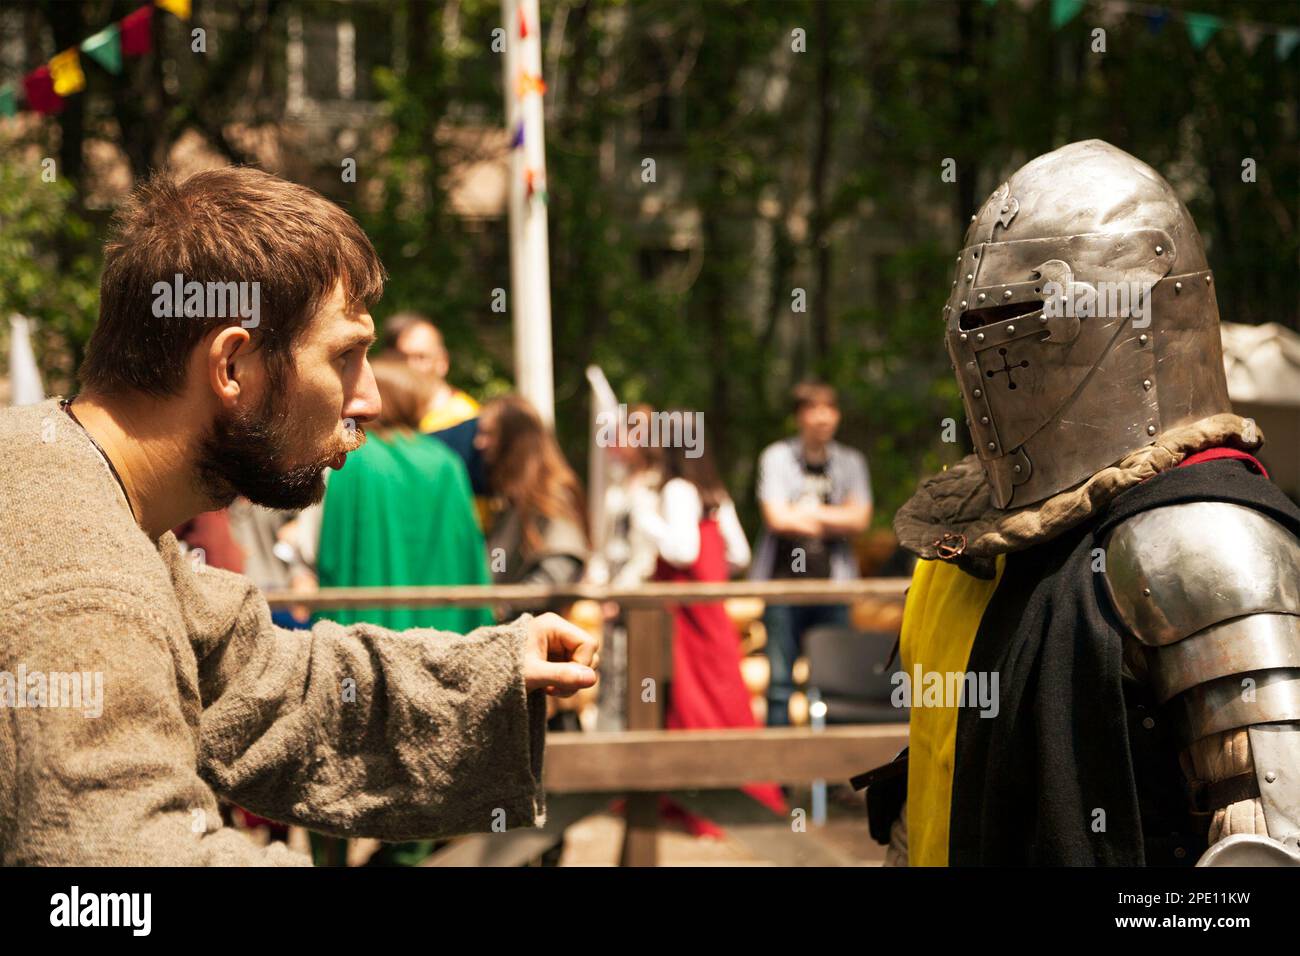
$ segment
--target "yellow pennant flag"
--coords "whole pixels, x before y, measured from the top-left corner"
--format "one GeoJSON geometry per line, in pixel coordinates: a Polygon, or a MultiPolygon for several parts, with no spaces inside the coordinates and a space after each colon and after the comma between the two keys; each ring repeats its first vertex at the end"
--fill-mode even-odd
{"type": "Polygon", "coordinates": [[[56,55],[48,63],[54,92],[60,96],[67,96],[83,90],[85,86],[85,76],[80,64],[77,49],[73,47],[56,55]]]}
{"type": "Polygon", "coordinates": [[[166,10],[178,18],[186,20],[190,19],[191,15],[191,0],[154,0],[156,6],[166,10]]]}

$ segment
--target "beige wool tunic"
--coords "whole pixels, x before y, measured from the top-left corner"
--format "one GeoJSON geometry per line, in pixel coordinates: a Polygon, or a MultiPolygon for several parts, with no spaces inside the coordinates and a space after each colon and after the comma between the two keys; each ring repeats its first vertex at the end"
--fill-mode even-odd
{"type": "Polygon", "coordinates": [[[266,601],[254,585],[239,575],[192,563],[169,532],[154,543],[134,521],[116,480],[82,428],[51,401],[0,411],[0,862],[6,865],[306,865],[309,861],[278,843],[262,849],[220,822],[218,794],[264,817],[332,834],[406,840],[542,824],[545,810],[541,783],[546,696],[527,693],[521,671],[526,619],[461,635],[428,630],[390,631],[374,626],[319,623],[308,632],[273,627],[266,601]]]}

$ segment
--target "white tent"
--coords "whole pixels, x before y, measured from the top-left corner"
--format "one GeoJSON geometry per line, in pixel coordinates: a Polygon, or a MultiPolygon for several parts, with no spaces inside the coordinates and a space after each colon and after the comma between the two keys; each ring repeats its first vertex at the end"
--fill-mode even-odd
{"type": "Polygon", "coordinates": [[[11,392],[9,403],[16,406],[35,404],[44,400],[45,396],[40,373],[31,344],[31,319],[14,313],[9,319],[11,328],[9,364],[9,373],[11,392]]]}
{"type": "Polygon", "coordinates": [[[1223,322],[1222,327],[1224,361],[1230,398],[1236,413],[1255,420],[1265,437],[1265,445],[1260,456],[1275,482],[1294,497],[1300,496],[1300,335],[1276,323],[1254,326],[1223,322]]]}

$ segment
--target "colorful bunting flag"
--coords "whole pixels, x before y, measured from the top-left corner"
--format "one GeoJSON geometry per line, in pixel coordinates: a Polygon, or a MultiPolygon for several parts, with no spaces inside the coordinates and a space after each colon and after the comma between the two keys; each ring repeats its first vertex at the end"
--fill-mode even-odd
{"type": "Polygon", "coordinates": [[[1075,17],[1082,9],[1084,5],[1084,0],[1052,0],[1050,15],[1050,21],[1053,29],[1059,29],[1075,17]]]}
{"type": "Polygon", "coordinates": [[[118,24],[114,23],[85,40],[81,45],[81,50],[112,75],[120,74],[122,70],[122,53],[120,31],[118,24]]]}
{"type": "Polygon", "coordinates": [[[1300,30],[1287,29],[1279,31],[1276,40],[1275,52],[1278,60],[1285,61],[1300,43],[1300,30]]]}
{"type": "Polygon", "coordinates": [[[521,119],[516,126],[511,138],[510,145],[510,149],[516,149],[524,145],[524,125],[521,119]]]}
{"type": "Polygon", "coordinates": [[[519,31],[519,35],[521,39],[527,38],[528,34],[527,23],[522,5],[517,8],[519,31]]]}
{"type": "Polygon", "coordinates": [[[138,56],[148,53],[152,48],[152,20],[153,6],[146,4],[121,20],[121,51],[127,56],[138,56]]]}
{"type": "Polygon", "coordinates": [[[154,0],[156,6],[168,11],[180,19],[187,20],[191,18],[191,0],[154,0]]]}
{"type": "Polygon", "coordinates": [[[540,75],[533,75],[521,70],[516,85],[516,95],[521,98],[535,91],[538,95],[543,95],[546,90],[546,84],[540,75]]]}
{"type": "Polygon", "coordinates": [[[0,117],[12,117],[16,115],[16,93],[14,89],[11,85],[7,85],[0,89],[0,117]]]}
{"type": "Polygon", "coordinates": [[[77,48],[72,47],[52,57],[48,64],[54,92],[63,98],[81,91],[85,86],[85,76],[80,64],[77,48]]]}
{"type": "Polygon", "coordinates": [[[1222,21],[1220,17],[1210,14],[1189,12],[1184,15],[1186,28],[1193,47],[1198,50],[1204,48],[1209,41],[1221,26],[1222,21]]]}
{"type": "Polygon", "coordinates": [[[1263,34],[1263,30],[1259,27],[1253,24],[1241,23],[1237,29],[1238,35],[1243,47],[1248,54],[1253,54],[1261,41],[1263,34]]]}
{"type": "Polygon", "coordinates": [[[34,111],[47,115],[60,113],[64,106],[64,101],[54,90],[53,82],[48,65],[43,65],[24,77],[23,81],[24,93],[27,105],[34,111]]]}

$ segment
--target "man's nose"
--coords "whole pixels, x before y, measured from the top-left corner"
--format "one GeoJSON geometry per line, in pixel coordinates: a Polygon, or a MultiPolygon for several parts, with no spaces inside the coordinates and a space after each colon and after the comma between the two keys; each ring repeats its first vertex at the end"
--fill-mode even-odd
{"type": "Polygon", "coordinates": [[[365,424],[378,418],[382,409],[382,401],[372,368],[367,360],[363,365],[355,386],[344,407],[344,417],[351,419],[359,424],[365,424]]]}

